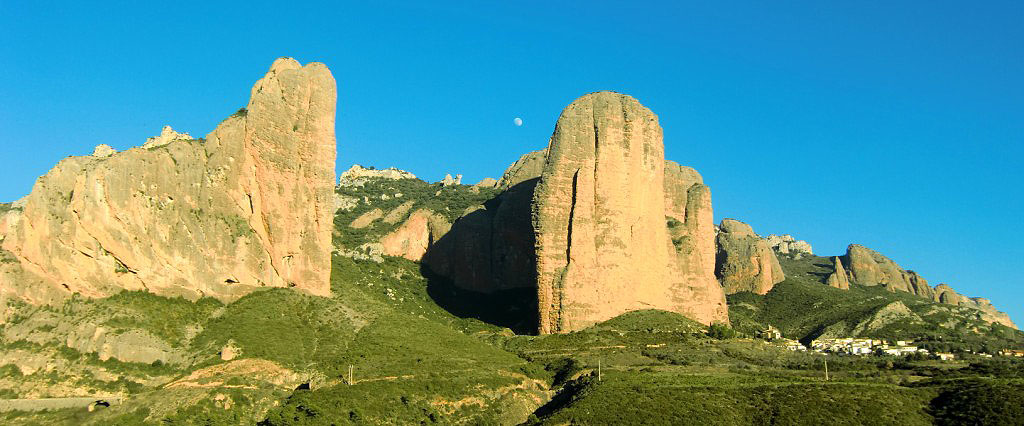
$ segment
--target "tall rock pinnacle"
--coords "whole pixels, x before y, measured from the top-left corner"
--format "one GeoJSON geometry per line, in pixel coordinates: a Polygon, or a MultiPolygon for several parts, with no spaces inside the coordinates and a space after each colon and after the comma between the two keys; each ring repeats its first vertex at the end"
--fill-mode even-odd
{"type": "Polygon", "coordinates": [[[664,148],[661,128],[655,114],[630,96],[609,92],[597,92],[578,98],[562,112],[548,148],[548,157],[534,196],[533,214],[537,248],[539,327],[541,333],[569,332],[637,309],[661,309],[683,313],[703,323],[728,320],[723,293],[708,269],[714,260],[703,259],[715,251],[710,236],[710,194],[702,185],[695,190],[687,188],[684,202],[682,192],[674,193],[677,202],[666,201],[664,148]],[[672,219],[687,229],[675,245],[669,231],[670,214],[680,216],[672,219]],[[687,254],[683,244],[692,245],[691,254],[687,254]],[[691,207],[698,211],[683,212],[682,206],[691,207]]]}
{"type": "Polygon", "coordinates": [[[0,264],[0,292],[36,303],[58,299],[72,292],[89,297],[104,297],[124,289],[149,291],[163,295],[195,298],[208,295],[229,301],[260,287],[291,287],[318,295],[330,294],[330,262],[336,146],[334,128],[336,101],[335,81],[327,67],[316,62],[303,66],[291,58],[276,59],[267,74],[253,86],[247,107],[223,121],[202,141],[166,129],[159,138],[153,138],[147,145],[117,153],[67,158],[38,180],[15,224],[7,231],[0,254],[15,261],[0,264]]]}

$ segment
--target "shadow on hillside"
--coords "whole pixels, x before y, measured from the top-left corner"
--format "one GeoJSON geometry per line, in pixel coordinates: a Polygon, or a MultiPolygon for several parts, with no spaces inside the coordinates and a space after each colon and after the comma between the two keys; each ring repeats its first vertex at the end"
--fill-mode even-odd
{"type": "Polygon", "coordinates": [[[515,185],[486,202],[478,209],[462,216],[452,225],[451,229],[429,247],[421,264],[421,274],[428,279],[428,293],[442,307],[457,316],[475,318],[488,323],[509,328],[519,334],[536,333],[537,315],[535,240],[532,225],[532,213],[531,204],[535,187],[539,179],[534,178],[515,185]]]}
{"type": "Polygon", "coordinates": [[[526,288],[503,290],[492,293],[483,293],[462,289],[452,284],[450,280],[435,274],[427,267],[421,265],[421,272],[428,281],[428,294],[440,307],[461,318],[474,318],[489,324],[511,329],[515,334],[537,334],[537,296],[535,288],[526,288]]]}

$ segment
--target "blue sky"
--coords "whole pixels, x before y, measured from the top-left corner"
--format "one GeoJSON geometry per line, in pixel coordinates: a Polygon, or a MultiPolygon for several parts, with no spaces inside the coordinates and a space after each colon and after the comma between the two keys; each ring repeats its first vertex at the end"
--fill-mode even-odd
{"type": "Polygon", "coordinates": [[[923,274],[933,284],[946,281],[965,294],[988,297],[1024,326],[1024,277],[1022,160],[1024,149],[1024,5],[1019,2],[736,2],[723,7],[720,2],[546,2],[231,2],[133,2],[115,3],[2,1],[0,11],[0,202],[26,195],[35,180],[64,156],[88,154],[100,142],[122,149],[141,144],[166,124],[199,137],[246,103],[250,87],[278,56],[325,62],[339,83],[338,144],[340,170],[354,163],[407,169],[430,181],[449,173],[463,173],[467,182],[498,174],[522,153],[544,147],[560,110],[576,97],[595,90],[617,90],[634,96],[661,116],[668,158],[698,169],[712,188],[716,218],[734,217],[751,223],[759,233],[789,233],[812,243],[819,254],[841,254],[851,241],[864,244],[923,274]]]}

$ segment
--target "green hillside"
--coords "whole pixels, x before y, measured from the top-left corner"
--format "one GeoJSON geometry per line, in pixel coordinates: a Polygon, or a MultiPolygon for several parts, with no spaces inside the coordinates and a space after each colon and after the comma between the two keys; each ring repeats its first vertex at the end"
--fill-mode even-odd
{"type": "MultiPolygon", "coordinates": [[[[733,328],[717,326],[712,330],[675,313],[652,310],[631,312],[574,333],[542,336],[515,333],[509,327],[531,322],[534,314],[521,306],[530,294],[483,295],[455,289],[423,276],[419,263],[385,256],[382,262],[333,256],[332,297],[322,298],[284,289],[257,291],[227,305],[209,298],[194,302],[129,291],[104,299],[72,298],[60,307],[10,306],[0,337],[0,397],[40,399],[55,396],[121,396],[121,403],[91,412],[84,409],[0,412],[0,424],[249,424],[278,425],[369,424],[963,424],[968,419],[984,419],[983,424],[1020,424],[1024,382],[1024,359],[987,358],[965,352],[1024,346],[1023,333],[979,321],[968,309],[936,304],[912,296],[861,286],[843,292],[820,283],[831,267],[826,258],[781,259],[788,279],[763,296],[746,293],[728,297],[733,328]],[[957,361],[943,362],[922,357],[842,356],[793,351],[750,336],[770,323],[789,337],[806,340],[825,335],[915,339],[934,349],[962,351],[957,361]]],[[[442,187],[415,180],[372,180],[361,186],[338,189],[341,196],[378,199],[338,213],[335,239],[339,247],[356,247],[397,226],[386,223],[356,231],[347,224],[374,208],[393,209],[410,200],[450,216],[493,197],[493,193],[464,186],[442,187]],[[380,193],[404,194],[381,201],[380,193]]]]}
{"type": "Polygon", "coordinates": [[[831,262],[828,258],[804,255],[801,259],[779,256],[787,278],[764,296],[748,293],[739,293],[728,297],[731,321],[738,330],[749,333],[769,325],[779,328],[785,336],[807,342],[819,337],[868,337],[895,340],[912,340],[927,348],[942,351],[968,351],[992,353],[1008,348],[1024,348],[1024,333],[1001,325],[982,321],[976,310],[937,303],[907,293],[886,291],[882,286],[869,287],[854,285],[848,290],[835,289],[822,284],[823,279],[832,271],[831,262]]]}

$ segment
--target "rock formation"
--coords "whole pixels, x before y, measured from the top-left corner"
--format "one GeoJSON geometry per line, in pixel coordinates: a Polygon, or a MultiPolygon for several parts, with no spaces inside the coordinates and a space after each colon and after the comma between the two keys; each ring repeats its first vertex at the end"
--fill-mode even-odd
{"type": "Polygon", "coordinates": [[[461,185],[462,175],[458,174],[453,178],[451,174],[447,174],[439,183],[443,186],[447,187],[448,186],[452,186],[461,185]]]}
{"type": "Polygon", "coordinates": [[[860,245],[851,244],[842,260],[847,264],[847,274],[851,283],[868,286],[881,285],[891,291],[903,291],[941,303],[975,309],[979,312],[979,318],[985,321],[1002,324],[1013,328],[1017,328],[1007,314],[996,309],[987,299],[964,297],[946,284],[939,284],[933,290],[924,278],[914,271],[906,271],[890,259],[879,253],[860,245]]]}
{"type": "Polygon", "coordinates": [[[784,280],[785,276],[774,251],[770,248],[767,242],[759,237],[748,224],[732,219],[723,219],[716,240],[717,245],[716,274],[727,295],[745,291],[761,294],[767,293],[776,284],[784,280]]]}
{"type": "Polygon", "coordinates": [[[906,271],[890,259],[873,250],[857,244],[850,244],[842,261],[846,265],[850,283],[868,286],[881,285],[891,291],[905,291],[923,297],[931,299],[934,293],[925,280],[913,271],[906,271]]]}
{"type": "Polygon", "coordinates": [[[773,235],[775,234],[764,237],[769,246],[778,253],[790,255],[798,259],[804,255],[813,255],[813,251],[811,246],[807,241],[797,240],[790,235],[773,235]]]}
{"type": "Polygon", "coordinates": [[[302,65],[289,57],[276,60],[264,78],[254,84],[248,106],[222,122],[205,140],[196,140],[167,128],[143,146],[115,154],[67,158],[37,181],[16,224],[7,233],[0,254],[15,260],[0,264],[0,292],[36,303],[58,299],[74,292],[89,297],[105,297],[126,288],[194,299],[206,295],[229,301],[259,287],[293,287],[317,295],[329,295],[331,232],[333,226],[336,88],[331,72],[321,63],[302,65]]]}
{"type": "Polygon", "coordinates": [[[498,188],[506,189],[528,180],[541,177],[544,167],[547,153],[547,149],[535,151],[523,155],[507,169],[497,183],[498,188]]]}
{"type": "Polygon", "coordinates": [[[850,283],[845,269],[840,258],[838,257],[832,257],[834,270],[826,279],[826,284],[832,287],[845,290],[850,288],[850,283]]]}
{"type": "Polygon", "coordinates": [[[1017,327],[1012,321],[1006,313],[999,311],[993,306],[989,300],[981,298],[970,298],[961,295],[948,285],[943,282],[934,288],[933,300],[940,303],[956,306],[968,307],[980,311],[979,318],[987,322],[998,323],[1016,329],[1017,327]]]}
{"type": "Polygon", "coordinates": [[[102,144],[95,147],[92,156],[102,158],[110,157],[117,152],[114,149],[108,145],[102,144]]]}
{"type": "Polygon", "coordinates": [[[415,174],[392,167],[385,169],[379,170],[372,168],[365,168],[360,165],[355,164],[339,176],[339,185],[344,186],[359,186],[363,184],[368,180],[378,178],[394,180],[407,179],[416,179],[415,174]]]}
{"type": "Polygon", "coordinates": [[[486,177],[479,182],[472,186],[479,188],[496,188],[498,185],[498,181],[495,179],[490,177],[486,177]]]}
{"type": "Polygon", "coordinates": [[[398,228],[384,236],[380,241],[383,254],[399,257],[403,257],[410,260],[419,261],[423,258],[429,248],[450,230],[451,226],[445,218],[427,209],[418,209],[409,216],[398,228]]]}
{"type": "MultiPolygon", "coordinates": [[[[561,333],[577,330],[632,310],[655,308],[682,313],[703,323],[728,320],[723,293],[715,282],[702,282],[709,275],[685,276],[681,272],[703,267],[699,265],[679,265],[682,260],[701,257],[692,253],[682,253],[688,248],[699,253],[711,252],[709,248],[699,246],[708,231],[690,237],[686,244],[673,244],[666,218],[671,212],[666,208],[665,169],[661,128],[655,115],[630,96],[610,92],[597,92],[578,98],[562,112],[549,145],[546,163],[534,195],[533,222],[536,235],[538,297],[541,333],[561,333]]],[[[704,225],[701,208],[710,213],[709,194],[704,187],[687,191],[686,205],[695,207],[693,226],[704,225]]]]}

